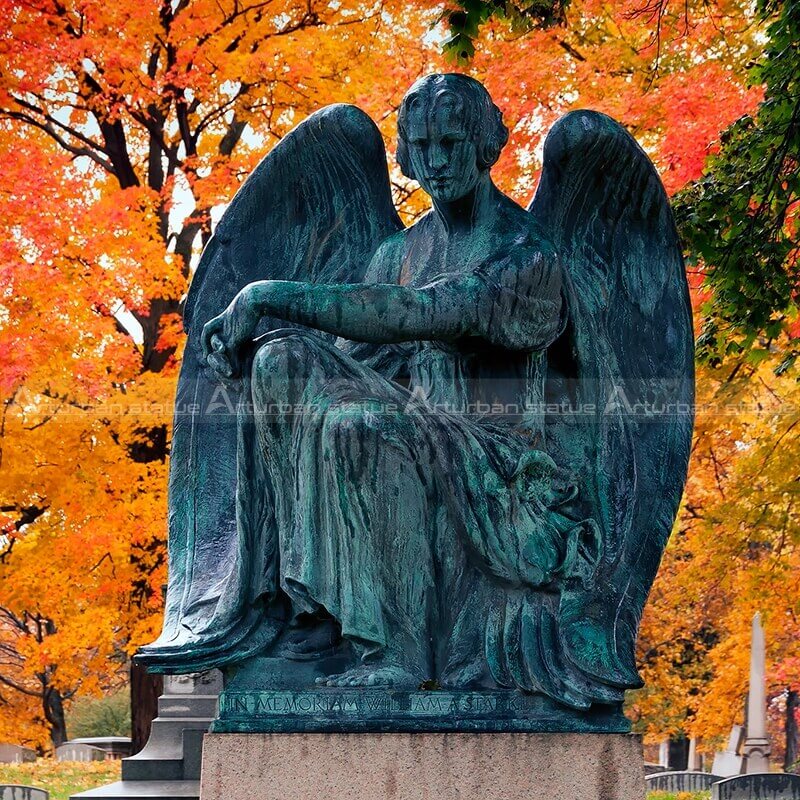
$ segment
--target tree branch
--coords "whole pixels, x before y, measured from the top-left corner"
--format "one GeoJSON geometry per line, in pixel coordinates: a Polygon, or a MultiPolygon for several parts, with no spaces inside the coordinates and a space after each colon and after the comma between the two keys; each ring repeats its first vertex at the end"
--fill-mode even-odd
{"type": "Polygon", "coordinates": [[[0,675],[0,683],[1,683],[27,696],[37,698],[41,698],[41,693],[29,689],[2,675],[0,675]]]}
{"type": "Polygon", "coordinates": [[[50,123],[40,121],[22,112],[7,110],[0,110],[0,117],[20,121],[32,126],[42,131],[52,138],[56,143],[66,151],[76,156],[86,156],[110,173],[115,174],[113,164],[101,157],[89,147],[78,147],[71,144],[58,134],[50,123]]]}

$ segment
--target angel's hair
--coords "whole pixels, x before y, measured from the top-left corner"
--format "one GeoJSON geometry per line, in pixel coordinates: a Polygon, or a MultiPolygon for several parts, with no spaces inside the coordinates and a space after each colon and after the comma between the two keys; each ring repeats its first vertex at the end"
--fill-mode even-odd
{"type": "Polygon", "coordinates": [[[497,160],[508,139],[508,130],[502,120],[502,114],[483,85],[475,79],[464,75],[450,73],[429,75],[415,82],[403,99],[398,116],[398,135],[397,160],[403,174],[410,179],[415,179],[407,148],[407,119],[410,108],[420,102],[433,104],[447,97],[453,98],[462,115],[466,129],[476,142],[479,170],[489,169],[497,160]]]}

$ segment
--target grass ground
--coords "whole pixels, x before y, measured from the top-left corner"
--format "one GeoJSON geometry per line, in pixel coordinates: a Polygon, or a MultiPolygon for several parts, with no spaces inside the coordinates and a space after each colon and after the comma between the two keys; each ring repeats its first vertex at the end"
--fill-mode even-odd
{"type": "MultiPolygon", "coordinates": [[[[15,765],[0,765],[0,784],[7,783],[28,785],[45,789],[50,792],[50,800],[68,800],[71,794],[120,780],[120,761],[114,761],[81,763],[73,762],[58,762],[52,759],[39,759],[34,763],[15,765]]],[[[690,793],[677,793],[653,792],[648,795],[648,800],[710,800],[710,792],[690,793]]]]}
{"type": "Polygon", "coordinates": [[[71,794],[120,780],[121,761],[90,762],[86,763],[72,762],[58,762],[53,759],[39,759],[35,762],[24,764],[0,764],[0,784],[6,783],[27,785],[45,789],[50,793],[50,800],[68,800],[71,794]]]}

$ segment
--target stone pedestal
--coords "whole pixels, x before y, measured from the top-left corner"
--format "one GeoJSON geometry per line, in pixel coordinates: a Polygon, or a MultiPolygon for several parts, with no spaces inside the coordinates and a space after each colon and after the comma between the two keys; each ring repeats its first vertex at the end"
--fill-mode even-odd
{"type": "Polygon", "coordinates": [[[204,741],[200,800],[483,800],[643,800],[645,793],[641,738],[628,734],[552,733],[470,733],[298,734],[207,734],[204,741]]]}
{"type": "Polygon", "coordinates": [[[164,691],[158,702],[158,717],[153,721],[149,740],[140,753],[122,760],[122,781],[74,795],[72,800],[89,800],[93,798],[107,800],[143,800],[148,797],[163,800],[197,800],[199,793],[200,761],[203,734],[208,729],[216,710],[218,695],[222,688],[222,677],[220,671],[212,670],[207,672],[178,676],[165,676],[164,691]]]}

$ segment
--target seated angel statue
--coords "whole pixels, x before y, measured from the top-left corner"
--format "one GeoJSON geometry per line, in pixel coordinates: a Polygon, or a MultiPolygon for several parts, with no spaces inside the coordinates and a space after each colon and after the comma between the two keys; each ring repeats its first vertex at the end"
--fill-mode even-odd
{"type": "MultiPolygon", "coordinates": [[[[624,689],[639,684],[633,652],[638,620],[671,527],[685,476],[692,421],[688,412],[640,413],[642,395],[675,405],[692,400],[691,318],[681,256],[665,193],[649,160],[619,124],[595,112],[574,112],[557,123],[545,145],[543,178],[529,211],[499,191],[490,174],[509,136],[500,112],[481,83],[460,74],[426,76],[409,90],[399,111],[397,158],[401,170],[430,196],[433,207],[412,226],[403,228],[392,205],[383,144],[373,122],[353,106],[329,106],[302,123],[269,154],[236,196],[204,252],[186,304],[188,343],[179,390],[170,483],[170,582],[163,635],[138,657],[157,671],[182,672],[263,659],[274,665],[312,664],[316,686],[507,688],[540,693],[573,708],[620,703],[624,689]]],[[[272,667],[266,682],[279,687],[290,673],[272,667]]]]}

